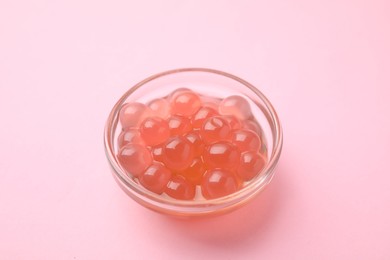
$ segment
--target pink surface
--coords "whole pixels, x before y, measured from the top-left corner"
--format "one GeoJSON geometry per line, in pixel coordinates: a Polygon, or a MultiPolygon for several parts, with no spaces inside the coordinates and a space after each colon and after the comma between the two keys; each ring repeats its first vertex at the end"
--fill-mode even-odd
{"type": "Polygon", "coordinates": [[[19,1],[3,0],[0,5],[0,141],[0,259],[390,259],[390,173],[389,169],[390,141],[390,30],[389,1],[308,1],[123,1],[19,1]],[[193,222],[179,221],[150,212],[134,202],[122,192],[112,178],[103,150],[103,126],[111,108],[126,89],[151,74],[169,69],[189,66],[208,67],[227,71],[244,78],[259,87],[273,102],[281,118],[285,135],[284,149],[274,181],[260,197],[244,208],[226,216],[193,222]]]}

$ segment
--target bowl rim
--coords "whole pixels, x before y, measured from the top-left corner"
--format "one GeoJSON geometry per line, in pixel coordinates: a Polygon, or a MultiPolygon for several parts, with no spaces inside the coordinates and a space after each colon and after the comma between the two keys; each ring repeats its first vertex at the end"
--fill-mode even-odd
{"type": "Polygon", "coordinates": [[[197,207],[201,207],[207,209],[208,206],[226,204],[229,206],[233,201],[233,205],[238,198],[250,197],[264,188],[271,180],[273,176],[273,171],[280,157],[283,141],[283,137],[282,128],[277,114],[273,106],[266,96],[257,88],[245,80],[229,73],[214,69],[194,67],[189,68],[182,68],[164,71],[150,76],[139,82],[125,92],[113,107],[109,115],[104,128],[104,144],[106,156],[116,176],[120,181],[131,193],[139,199],[145,201],[150,201],[181,208],[188,207],[192,208],[197,207]],[[229,78],[238,82],[248,88],[263,101],[275,129],[274,136],[274,145],[268,162],[262,172],[263,177],[250,182],[240,190],[226,196],[214,199],[199,200],[195,201],[177,200],[159,195],[145,189],[131,179],[121,168],[117,162],[115,152],[112,143],[112,133],[113,127],[118,121],[118,114],[122,105],[131,94],[147,83],[156,79],[169,75],[189,72],[199,72],[215,74],[229,78]]]}

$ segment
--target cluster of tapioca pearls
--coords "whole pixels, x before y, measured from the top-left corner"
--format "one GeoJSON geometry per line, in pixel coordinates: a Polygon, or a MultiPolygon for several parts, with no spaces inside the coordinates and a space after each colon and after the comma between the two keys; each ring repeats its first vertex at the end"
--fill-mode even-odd
{"type": "Polygon", "coordinates": [[[266,156],[261,153],[262,141],[259,135],[261,129],[253,119],[249,103],[242,96],[231,96],[222,100],[200,95],[188,89],[179,89],[171,93],[168,97],[156,99],[145,105],[137,102],[124,104],[120,111],[119,118],[123,129],[118,138],[119,150],[117,156],[121,165],[130,176],[137,178],[139,183],[148,190],[158,194],[166,194],[174,199],[190,200],[194,199],[197,185],[199,187],[204,198],[209,199],[225,196],[235,192],[241,188],[244,182],[250,181],[262,170],[266,162],[266,156]]]}

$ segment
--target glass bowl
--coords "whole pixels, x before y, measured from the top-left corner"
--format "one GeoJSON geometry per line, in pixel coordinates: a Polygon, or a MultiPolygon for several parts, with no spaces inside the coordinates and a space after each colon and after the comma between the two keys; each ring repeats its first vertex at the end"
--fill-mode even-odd
{"type": "Polygon", "coordinates": [[[228,212],[243,205],[252,199],[264,189],[271,181],[281,152],[282,144],[282,129],[276,111],[266,97],[254,86],[242,79],[228,73],[211,69],[199,68],[186,68],[168,71],[151,76],[132,87],[124,94],[114,106],[107,120],[104,132],[105,151],[114,176],[118,184],[129,196],[142,205],[157,212],[176,216],[197,216],[214,215],[228,212]],[[116,154],[118,148],[116,141],[121,129],[119,121],[119,112],[123,104],[130,102],[137,102],[146,103],[154,99],[167,96],[177,88],[189,88],[201,94],[218,98],[222,98],[233,95],[239,95],[245,98],[250,104],[253,115],[261,127],[260,134],[264,143],[262,148],[267,157],[266,165],[259,174],[242,188],[233,194],[215,199],[194,200],[190,201],[178,200],[163,195],[159,195],[145,189],[132,178],[128,176],[119,164],[116,154]]]}

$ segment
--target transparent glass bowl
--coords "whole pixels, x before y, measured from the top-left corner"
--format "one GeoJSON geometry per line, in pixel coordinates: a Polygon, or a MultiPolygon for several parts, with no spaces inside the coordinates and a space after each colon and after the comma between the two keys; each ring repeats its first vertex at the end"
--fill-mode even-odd
{"type": "Polygon", "coordinates": [[[200,216],[220,214],[233,210],[243,205],[252,199],[270,183],[281,152],[282,144],[282,129],[277,115],[272,105],[264,95],[255,87],[239,77],[220,71],[202,68],[184,68],[165,72],[154,75],[140,82],[127,91],[114,106],[109,116],[105,127],[104,136],[105,151],[114,176],[118,184],[129,196],[142,205],[152,210],[169,215],[182,216],[200,216]],[[251,105],[252,113],[262,129],[261,135],[265,144],[268,160],[263,170],[240,190],[227,196],[215,199],[187,201],[173,199],[166,196],[156,194],[145,189],[132,178],[127,175],[120,165],[116,157],[117,147],[116,141],[121,129],[118,118],[120,109],[123,104],[130,102],[137,102],[146,103],[156,98],[164,97],[178,88],[189,88],[201,94],[218,98],[223,98],[233,95],[239,95],[245,97],[251,105]]]}

